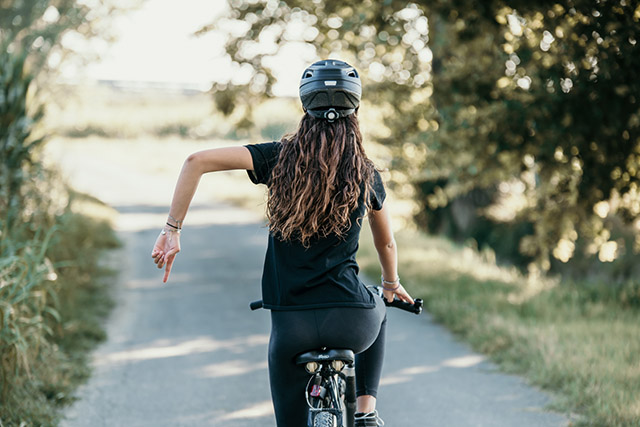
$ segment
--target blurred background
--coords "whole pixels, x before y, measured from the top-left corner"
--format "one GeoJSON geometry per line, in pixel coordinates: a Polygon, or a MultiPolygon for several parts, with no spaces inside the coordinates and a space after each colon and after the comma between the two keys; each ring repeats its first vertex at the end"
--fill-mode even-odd
{"type": "MultiPolygon", "coordinates": [[[[86,153],[123,169],[138,168],[146,174],[175,176],[185,153],[214,146],[276,140],[295,129],[302,113],[297,94],[299,78],[307,64],[325,57],[346,60],[361,72],[364,90],[360,115],[370,157],[382,169],[393,200],[394,217],[414,291],[430,299],[433,316],[511,370],[565,396],[558,408],[585,414],[584,423],[596,425],[632,425],[640,420],[640,375],[638,313],[640,306],[640,51],[640,4],[634,0],[483,1],[453,0],[414,1],[248,0],[171,2],[167,0],[0,0],[0,282],[3,401],[8,402],[39,390],[41,400],[64,404],[73,387],[73,380],[34,380],[27,373],[45,357],[59,357],[59,347],[73,347],[78,337],[65,337],[67,321],[60,304],[74,304],[74,292],[61,285],[60,274],[71,274],[81,281],[86,274],[66,266],[79,253],[51,253],[51,245],[64,246],[55,230],[61,227],[86,237],[88,229],[96,230],[96,250],[118,246],[116,237],[103,230],[113,212],[100,199],[109,198],[90,182],[65,182],[58,165],[79,162],[86,153]],[[586,358],[568,363],[580,351],[586,358]],[[584,344],[591,350],[575,351],[584,344]]],[[[217,192],[215,196],[263,212],[264,193],[241,183],[243,175],[228,175],[230,190],[217,192]]],[[[4,405],[0,419],[22,419],[25,410],[4,405]]],[[[361,263],[374,265],[364,245],[361,263]]],[[[27,413],[47,413],[37,403],[27,413]]]]}

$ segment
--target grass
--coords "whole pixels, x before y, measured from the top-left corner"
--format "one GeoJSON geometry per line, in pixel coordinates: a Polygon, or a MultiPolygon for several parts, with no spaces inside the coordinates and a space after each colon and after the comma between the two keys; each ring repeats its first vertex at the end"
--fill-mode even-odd
{"type": "MultiPolygon", "coordinates": [[[[480,254],[469,248],[455,245],[444,239],[427,236],[418,232],[398,232],[397,237],[400,253],[400,270],[403,281],[414,296],[423,298],[427,309],[437,321],[442,323],[477,350],[490,356],[505,371],[525,376],[531,383],[554,393],[556,399],[552,409],[568,413],[576,413],[574,425],[613,426],[640,425],[640,312],[635,309],[625,309],[614,301],[599,301],[587,293],[584,286],[545,279],[527,279],[512,269],[497,266],[490,253],[480,254]]],[[[376,256],[367,233],[363,232],[364,241],[358,257],[365,273],[372,277],[380,276],[376,256]]]]}
{"type": "Polygon", "coordinates": [[[296,129],[300,108],[294,100],[276,99],[256,107],[253,118],[257,131],[238,130],[233,125],[241,112],[239,111],[228,117],[215,110],[211,95],[206,93],[165,89],[152,89],[124,90],[103,85],[73,86],[60,85],[52,88],[51,99],[47,100],[47,111],[45,126],[52,130],[59,136],[80,139],[95,136],[107,138],[134,139],[142,136],[159,138],[176,137],[193,140],[208,140],[217,139],[236,140],[250,137],[256,141],[269,141],[296,129]]]}
{"type": "MultiPolygon", "coordinates": [[[[10,375],[3,378],[3,382],[9,382],[0,405],[0,425],[56,425],[60,417],[60,409],[74,400],[73,392],[78,385],[86,380],[90,373],[88,352],[106,337],[102,324],[112,305],[110,286],[114,278],[114,273],[99,262],[99,257],[108,249],[117,247],[119,243],[108,221],[86,215],[75,207],[92,205],[94,210],[109,212],[109,208],[88,196],[73,193],[68,208],[61,214],[55,215],[50,242],[46,249],[46,256],[55,270],[55,275],[49,274],[30,289],[30,300],[45,294],[49,296],[42,302],[48,307],[43,314],[36,314],[14,331],[22,335],[25,342],[30,344],[13,370],[4,371],[10,375]],[[37,329],[26,329],[25,323],[38,325],[37,329]]],[[[21,263],[27,263],[30,256],[28,252],[20,254],[21,263]]],[[[22,305],[16,301],[12,309],[24,313],[22,305]]]]}
{"type": "Polygon", "coordinates": [[[46,126],[54,128],[57,135],[81,138],[88,136],[99,136],[117,138],[129,138],[144,134],[159,136],[179,135],[195,138],[224,135],[230,131],[229,126],[224,127],[220,114],[215,113],[209,96],[202,93],[196,93],[140,91],[124,91],[106,86],[59,86],[52,89],[52,97],[47,103],[46,126]]]}

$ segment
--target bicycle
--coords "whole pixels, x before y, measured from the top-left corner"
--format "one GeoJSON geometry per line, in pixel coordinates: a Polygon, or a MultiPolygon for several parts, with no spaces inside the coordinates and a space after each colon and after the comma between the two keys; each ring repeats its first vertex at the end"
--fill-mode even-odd
{"type": "MultiPolygon", "coordinates": [[[[305,392],[306,401],[309,407],[308,427],[354,427],[356,406],[355,365],[354,367],[355,355],[351,349],[335,349],[324,348],[307,351],[296,356],[296,364],[304,366],[310,377],[305,392]]],[[[415,299],[413,305],[397,299],[389,303],[384,297],[385,305],[397,308],[417,314],[422,313],[423,303],[422,299],[415,299]]],[[[250,303],[250,309],[254,310],[262,308],[262,300],[250,303]]],[[[382,288],[375,288],[378,295],[382,297],[382,288]]]]}

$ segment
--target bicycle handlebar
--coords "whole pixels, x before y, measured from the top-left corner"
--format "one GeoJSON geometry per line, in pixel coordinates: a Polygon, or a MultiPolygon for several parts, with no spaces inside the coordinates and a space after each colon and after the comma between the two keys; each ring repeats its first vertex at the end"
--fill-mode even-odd
{"type": "MultiPolygon", "coordinates": [[[[388,302],[384,297],[383,299],[386,306],[394,307],[399,309],[413,313],[419,315],[422,311],[423,307],[423,303],[422,299],[415,299],[413,304],[408,303],[396,298],[392,302],[388,302]]],[[[251,302],[249,306],[252,311],[263,308],[263,301],[261,300],[251,302]]]]}
{"type": "Polygon", "coordinates": [[[389,306],[393,307],[419,315],[422,311],[423,307],[423,303],[422,299],[414,299],[414,304],[408,303],[396,298],[392,302],[388,302],[385,298],[383,298],[385,305],[389,307],[389,306]]]}
{"type": "Polygon", "coordinates": [[[252,311],[263,308],[263,301],[261,300],[257,300],[259,301],[255,301],[251,302],[249,306],[252,311]]]}

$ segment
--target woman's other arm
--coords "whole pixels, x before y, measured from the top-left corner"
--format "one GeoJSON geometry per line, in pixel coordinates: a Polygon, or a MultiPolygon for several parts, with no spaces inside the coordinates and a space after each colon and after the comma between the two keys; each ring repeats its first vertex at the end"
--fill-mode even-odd
{"type": "MultiPolygon", "coordinates": [[[[392,229],[390,215],[385,203],[380,211],[372,210],[369,213],[369,221],[374,241],[374,245],[376,249],[381,266],[383,280],[389,282],[393,282],[399,279],[397,265],[397,248],[392,229]]],[[[400,300],[414,304],[413,300],[403,287],[398,280],[397,285],[388,285],[383,283],[383,293],[387,301],[392,301],[395,294],[400,300]]]]}
{"type": "Polygon", "coordinates": [[[167,281],[176,255],[180,250],[179,232],[177,230],[181,227],[202,175],[211,172],[238,169],[253,170],[253,162],[249,150],[245,147],[228,147],[224,148],[205,150],[191,154],[185,161],[180,174],[175,188],[167,222],[163,232],[157,239],[151,255],[158,268],[166,267],[163,282],[167,281]]]}

